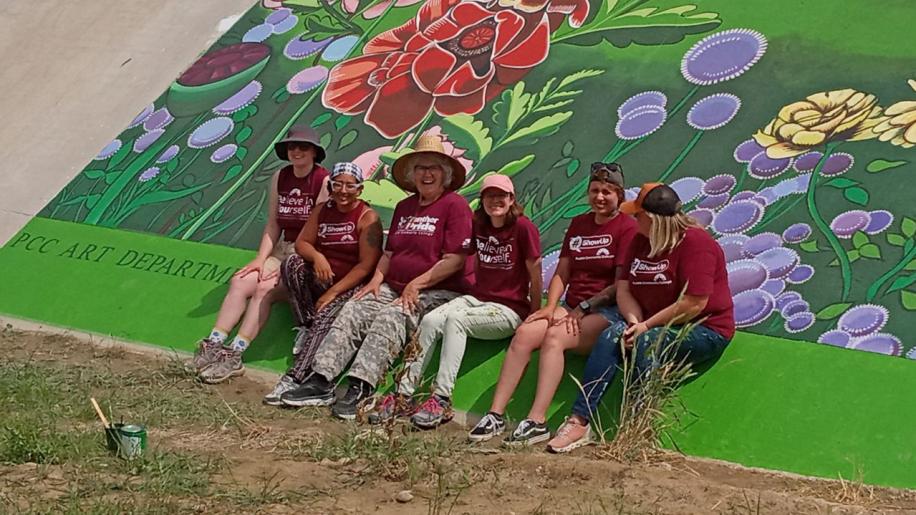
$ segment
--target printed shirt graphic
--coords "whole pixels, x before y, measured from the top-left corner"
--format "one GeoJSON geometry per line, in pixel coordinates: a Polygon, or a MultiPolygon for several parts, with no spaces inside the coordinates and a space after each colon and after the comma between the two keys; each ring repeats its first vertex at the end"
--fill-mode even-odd
{"type": "Polygon", "coordinates": [[[313,208],[320,193],[324,180],[329,174],[328,170],[315,163],[313,170],[306,176],[302,178],[296,177],[291,165],[283,168],[280,172],[277,186],[278,190],[277,221],[285,241],[294,241],[306,222],[313,208]]]}
{"type": "Polygon", "coordinates": [[[530,279],[525,260],[536,259],[542,255],[538,230],[528,218],[521,216],[513,225],[497,229],[487,224],[476,224],[474,238],[476,256],[475,285],[471,293],[481,301],[500,303],[510,307],[524,320],[530,312],[529,287],[530,279]]]}
{"type": "Polygon", "coordinates": [[[730,339],[735,331],[732,298],[728,283],[724,253],[716,241],[702,228],[688,228],[684,238],[678,246],[666,255],[649,258],[650,248],[648,237],[637,235],[634,239],[626,260],[624,277],[628,280],[632,294],[642,308],[644,319],[648,318],[675,302],[686,284],[686,294],[709,297],[706,307],[697,318],[708,317],[703,324],[730,339]]]}
{"type": "MultiPolygon", "coordinates": [[[[385,279],[386,283],[400,293],[409,282],[427,271],[446,254],[468,254],[470,250],[472,213],[466,200],[455,192],[445,192],[439,199],[427,206],[419,206],[419,195],[415,194],[398,203],[393,214],[385,249],[393,253],[385,279]]],[[[473,275],[473,269],[468,258],[465,270],[445,279],[431,288],[463,292],[469,289],[469,280],[473,275]]]]}
{"type": "Polygon", "coordinates": [[[590,212],[573,218],[565,236],[560,256],[570,259],[570,273],[566,301],[567,305],[574,307],[583,300],[590,298],[614,282],[616,276],[615,267],[621,264],[625,252],[637,231],[637,225],[634,219],[628,215],[621,213],[602,225],[595,223],[594,214],[590,212]]]}
{"type": "Polygon", "coordinates": [[[328,261],[335,276],[335,282],[343,278],[359,261],[359,238],[358,221],[369,206],[364,202],[359,200],[359,205],[347,213],[341,213],[335,206],[333,201],[328,201],[321,210],[319,214],[316,249],[323,254],[328,261]]]}

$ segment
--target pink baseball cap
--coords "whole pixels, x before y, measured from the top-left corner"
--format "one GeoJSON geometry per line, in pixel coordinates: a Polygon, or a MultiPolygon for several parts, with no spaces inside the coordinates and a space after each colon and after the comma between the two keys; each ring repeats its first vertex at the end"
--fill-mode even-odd
{"type": "Polygon", "coordinates": [[[495,188],[509,194],[515,195],[514,186],[511,180],[508,176],[499,174],[492,174],[485,177],[481,188],[481,192],[489,188],[495,188]]]}

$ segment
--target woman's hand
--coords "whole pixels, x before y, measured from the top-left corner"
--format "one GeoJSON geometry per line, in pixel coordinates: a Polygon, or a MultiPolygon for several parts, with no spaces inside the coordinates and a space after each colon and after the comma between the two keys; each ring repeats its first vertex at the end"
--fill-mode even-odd
{"type": "Polygon", "coordinates": [[[252,273],[257,273],[260,281],[260,275],[263,268],[264,263],[263,259],[256,258],[252,261],[237,271],[234,276],[239,278],[243,278],[252,273]]]}
{"type": "Polygon", "coordinates": [[[548,325],[553,325],[556,320],[556,308],[548,306],[545,306],[531,314],[525,319],[524,323],[529,323],[534,322],[540,320],[546,320],[548,323],[548,325]]]}
{"type": "Polygon", "coordinates": [[[358,300],[368,295],[372,295],[376,298],[378,298],[380,294],[381,281],[377,281],[373,279],[354,294],[353,299],[358,300]]]}
{"type": "Polygon", "coordinates": [[[414,282],[411,282],[407,284],[402,292],[400,297],[393,302],[394,305],[400,305],[403,309],[409,313],[414,313],[419,307],[419,296],[420,290],[414,282]]]}
{"type": "Polygon", "coordinates": [[[328,290],[323,294],[321,296],[316,303],[315,308],[316,313],[320,311],[332,302],[338,297],[338,294],[332,290],[328,290]]]}
{"type": "Polygon", "coordinates": [[[623,334],[625,348],[629,349],[632,348],[635,343],[637,338],[642,334],[648,331],[648,328],[645,322],[638,322],[628,327],[623,334]]]}
{"type": "Polygon", "coordinates": [[[332,284],[334,274],[330,265],[326,258],[321,254],[316,252],[314,259],[313,266],[316,276],[320,283],[325,284],[332,284]]]}
{"type": "Polygon", "coordinates": [[[565,323],[567,331],[570,335],[578,336],[580,332],[580,323],[585,314],[578,306],[565,316],[554,321],[552,325],[558,325],[565,323]]]}

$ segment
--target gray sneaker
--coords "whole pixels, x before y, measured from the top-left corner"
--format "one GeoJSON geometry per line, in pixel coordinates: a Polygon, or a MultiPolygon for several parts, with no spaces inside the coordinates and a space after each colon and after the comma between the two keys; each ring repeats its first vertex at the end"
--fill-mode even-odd
{"type": "Polygon", "coordinates": [[[188,361],[185,365],[188,370],[192,372],[199,372],[211,364],[217,357],[222,346],[221,344],[208,338],[204,338],[198,342],[198,346],[192,359],[188,361]]]}
{"type": "Polygon", "coordinates": [[[222,348],[219,352],[215,360],[208,366],[199,372],[199,378],[204,382],[208,384],[215,384],[220,383],[232,377],[243,375],[245,370],[242,364],[242,353],[231,349],[222,348]]]}
{"type": "Polygon", "coordinates": [[[263,399],[264,404],[275,406],[284,405],[280,398],[282,394],[299,386],[299,385],[290,375],[283,375],[272,391],[266,395],[263,399]]]}
{"type": "Polygon", "coordinates": [[[422,429],[433,429],[450,421],[454,416],[450,401],[449,399],[434,394],[427,399],[420,407],[416,413],[411,416],[410,421],[416,427],[422,429]]]}

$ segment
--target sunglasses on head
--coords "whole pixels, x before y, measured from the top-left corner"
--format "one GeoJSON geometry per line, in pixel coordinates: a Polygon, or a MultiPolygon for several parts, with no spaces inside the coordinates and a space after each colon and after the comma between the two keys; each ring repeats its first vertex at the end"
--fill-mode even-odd
{"type": "Polygon", "coordinates": [[[619,166],[615,163],[607,164],[600,162],[595,162],[591,164],[590,170],[592,179],[597,179],[605,181],[609,179],[612,174],[618,173],[623,177],[623,173],[619,166]]]}

